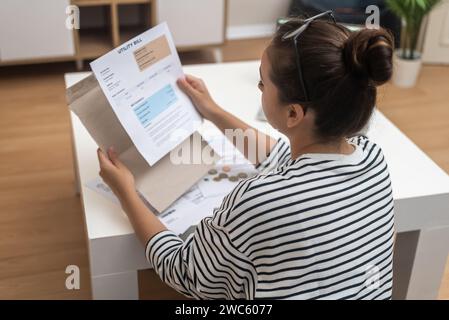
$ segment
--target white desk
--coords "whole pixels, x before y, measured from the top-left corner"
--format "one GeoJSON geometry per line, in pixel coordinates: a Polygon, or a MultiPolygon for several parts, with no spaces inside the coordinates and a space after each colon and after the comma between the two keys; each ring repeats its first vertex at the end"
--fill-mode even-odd
{"type": "MultiPolygon", "coordinates": [[[[449,176],[441,169],[387,119],[378,111],[374,117],[368,134],[371,139],[381,145],[388,163],[392,181],[395,204],[396,230],[398,234],[395,251],[395,267],[394,296],[398,298],[419,299],[435,299],[437,295],[449,249],[449,176]]],[[[128,220],[118,206],[85,186],[85,183],[96,178],[99,170],[96,154],[96,145],[75,115],[71,114],[76,177],[78,178],[86,226],[92,283],[93,299],[138,299],[137,270],[150,268],[144,257],[144,250],[138,241],[128,220]]],[[[193,74],[204,79],[210,90],[212,95],[220,105],[247,122],[263,130],[269,130],[269,124],[255,120],[260,103],[260,94],[257,88],[259,61],[219,64],[197,65],[185,67],[185,72],[193,74]]],[[[85,77],[89,73],[73,73],[65,75],[66,85],[70,86],[85,77]]]]}

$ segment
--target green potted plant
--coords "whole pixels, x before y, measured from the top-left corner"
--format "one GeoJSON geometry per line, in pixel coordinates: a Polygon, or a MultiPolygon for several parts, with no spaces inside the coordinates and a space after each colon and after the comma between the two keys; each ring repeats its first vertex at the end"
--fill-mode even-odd
{"type": "Polygon", "coordinates": [[[422,62],[421,58],[421,54],[417,49],[418,37],[421,29],[423,18],[442,0],[386,0],[387,8],[402,20],[401,42],[400,49],[396,50],[395,65],[395,69],[393,75],[393,83],[401,87],[413,87],[415,84],[420,71],[422,62]]]}

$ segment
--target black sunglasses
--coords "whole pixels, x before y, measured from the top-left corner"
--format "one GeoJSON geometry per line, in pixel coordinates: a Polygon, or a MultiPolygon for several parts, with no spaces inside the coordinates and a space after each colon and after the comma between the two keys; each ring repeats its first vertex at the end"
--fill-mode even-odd
{"type": "Polygon", "coordinates": [[[336,22],[335,18],[331,9],[327,11],[323,12],[307,19],[303,20],[303,24],[297,29],[287,33],[282,36],[282,40],[287,40],[293,38],[296,57],[296,62],[298,70],[299,76],[299,80],[304,94],[305,100],[301,102],[310,102],[309,97],[304,80],[300,61],[300,57],[298,48],[297,44],[298,38],[307,28],[313,21],[327,15],[332,19],[335,24],[336,22]]]}

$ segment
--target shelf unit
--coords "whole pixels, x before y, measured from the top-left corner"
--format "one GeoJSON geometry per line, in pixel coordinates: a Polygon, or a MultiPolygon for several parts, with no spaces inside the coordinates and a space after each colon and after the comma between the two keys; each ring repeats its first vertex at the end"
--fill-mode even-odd
{"type": "Polygon", "coordinates": [[[84,60],[93,59],[102,55],[142,32],[152,26],[156,20],[155,16],[156,8],[156,1],[150,0],[72,0],[71,4],[78,6],[80,8],[81,26],[79,30],[74,29],[75,60],[79,69],[81,69],[84,60]],[[138,5],[146,7],[146,10],[139,10],[142,25],[138,26],[121,26],[120,21],[119,12],[122,6],[129,6],[131,5],[138,5]],[[82,11],[88,7],[102,7],[106,22],[103,27],[89,28],[83,28],[82,11]]]}

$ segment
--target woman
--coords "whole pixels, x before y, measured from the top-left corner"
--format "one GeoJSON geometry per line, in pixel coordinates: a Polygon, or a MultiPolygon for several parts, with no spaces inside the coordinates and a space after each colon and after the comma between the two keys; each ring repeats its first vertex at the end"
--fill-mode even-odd
{"type": "MultiPolygon", "coordinates": [[[[162,280],[186,296],[209,299],[219,298],[331,299],[390,299],[392,284],[393,218],[393,198],[387,166],[379,146],[364,137],[355,135],[366,126],[375,106],[377,86],[389,80],[392,72],[393,37],[384,30],[365,29],[352,33],[340,24],[314,19],[308,20],[290,20],[280,27],[261,58],[259,87],[262,92],[262,106],[269,123],[289,139],[289,143],[259,134],[247,143],[255,143],[266,151],[257,161],[262,173],[239,183],[210,218],[204,219],[185,242],[168,230],[142,202],[136,193],[132,176],[111,148],[107,155],[98,150],[102,177],[118,197],[146,251],[147,258],[162,280]]],[[[200,113],[222,129],[254,129],[225,111],[214,102],[202,81],[192,76],[178,80],[178,85],[191,99],[200,113]]],[[[244,146],[242,150],[248,158],[248,148],[244,146]]]]}

